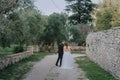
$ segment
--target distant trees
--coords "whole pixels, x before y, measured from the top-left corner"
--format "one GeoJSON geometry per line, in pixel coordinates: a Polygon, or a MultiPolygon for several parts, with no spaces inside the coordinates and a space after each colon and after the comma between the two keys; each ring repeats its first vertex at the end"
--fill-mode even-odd
{"type": "Polygon", "coordinates": [[[91,1],[92,0],[64,0],[68,3],[65,10],[69,13],[71,13],[69,17],[68,18],[68,23],[69,21],[68,25],[71,27],[69,27],[70,31],[69,30],[70,36],[70,41],[73,42],[77,43],[79,45],[85,45],[86,35],[87,37],[88,31],[89,33],[91,29],[93,29],[92,25],[91,27],[92,21],[92,19],[91,15],[92,17],[92,12],[94,5],[91,1]]]}
{"type": "Polygon", "coordinates": [[[93,2],[92,4],[91,0],[64,0],[69,4],[67,5],[65,10],[73,13],[72,14],[72,15],[69,16],[70,23],[75,24],[82,24],[80,23],[85,24],[90,23],[92,21],[91,14],[91,13],[93,9],[93,2]]]}
{"type": "Polygon", "coordinates": [[[8,0],[8,1],[2,0],[0,3],[0,19],[1,17],[0,24],[0,46],[3,47],[9,47],[13,44],[15,44],[20,45],[17,48],[17,49],[23,47],[25,45],[38,45],[43,48],[44,45],[50,46],[54,46],[54,42],[59,42],[63,39],[67,39],[68,36],[66,24],[67,15],[64,13],[54,13],[49,16],[42,15],[38,10],[36,10],[34,6],[32,1],[31,0],[8,0]],[[6,5],[4,4],[9,4],[9,1],[10,1],[10,5],[6,5]]]}
{"type": "Polygon", "coordinates": [[[93,6],[93,5],[91,2],[91,0],[66,0],[69,4],[67,5],[66,10],[70,11],[73,13],[72,15],[68,17],[68,15],[64,13],[54,13],[48,16],[43,15],[36,9],[35,8],[32,1],[30,0],[10,0],[4,1],[6,0],[1,0],[0,3],[0,19],[1,17],[0,24],[0,46],[5,47],[10,47],[11,44],[16,44],[20,46],[20,47],[26,45],[32,45],[36,44],[42,47],[45,45],[50,46],[54,46],[54,42],[59,42],[64,39],[65,40],[67,40],[72,36],[70,40],[73,42],[77,43],[80,45],[86,44],[85,43],[85,39],[87,34],[91,28],[88,24],[91,24],[91,13],[93,6]],[[8,5],[5,5],[6,4],[8,5]]]}
{"type": "Polygon", "coordinates": [[[77,43],[79,47],[80,46],[85,46],[86,42],[86,38],[88,33],[93,30],[93,27],[86,24],[79,24],[77,25],[72,25],[70,29],[70,37],[71,35],[70,41],[73,42],[77,43]]]}
{"type": "Polygon", "coordinates": [[[65,27],[66,21],[66,14],[62,13],[61,14],[57,13],[55,13],[51,14],[49,17],[48,15],[47,24],[45,28],[44,33],[42,37],[43,37],[44,44],[49,45],[54,44],[55,40],[57,42],[59,42],[64,39],[66,39],[68,33],[66,31],[66,25],[65,27]]]}
{"type": "Polygon", "coordinates": [[[120,14],[120,8],[117,6],[120,6],[120,1],[118,0],[108,0],[110,1],[106,0],[103,0],[103,2],[99,4],[99,10],[97,10],[96,19],[97,17],[96,26],[97,30],[106,30],[111,28],[112,27],[120,26],[120,18],[118,17],[120,14]]]}
{"type": "MultiPolygon", "coordinates": [[[[67,34],[66,21],[66,17],[67,15],[63,13],[54,13],[49,16],[42,15],[39,11],[35,9],[31,0],[11,0],[11,5],[13,6],[5,6],[2,2],[5,2],[4,0],[0,3],[2,6],[3,4],[1,11],[0,18],[1,16],[0,25],[0,46],[3,47],[9,47],[12,45],[10,44],[15,44],[20,45],[17,48],[17,49],[20,48],[25,45],[38,45],[43,47],[41,48],[45,48],[43,46],[45,45],[50,46],[54,46],[54,42],[59,42],[63,39],[67,39],[65,38],[69,36],[67,34]],[[7,7],[9,8],[6,8],[7,7]]],[[[6,0],[6,3],[10,4],[8,3],[6,0]]]]}

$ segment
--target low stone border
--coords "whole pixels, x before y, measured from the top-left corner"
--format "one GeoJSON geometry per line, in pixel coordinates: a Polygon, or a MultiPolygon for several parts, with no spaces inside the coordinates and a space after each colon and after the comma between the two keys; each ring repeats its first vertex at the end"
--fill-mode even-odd
{"type": "Polygon", "coordinates": [[[31,48],[29,47],[28,51],[24,52],[11,55],[1,58],[0,59],[0,70],[1,70],[9,65],[13,64],[20,61],[21,60],[26,58],[32,55],[33,53],[32,46],[31,48]]]}

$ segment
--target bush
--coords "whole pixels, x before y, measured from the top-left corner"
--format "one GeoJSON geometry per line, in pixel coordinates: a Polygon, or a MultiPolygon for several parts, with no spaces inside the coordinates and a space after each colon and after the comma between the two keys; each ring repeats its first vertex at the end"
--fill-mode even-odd
{"type": "Polygon", "coordinates": [[[102,11],[97,13],[97,19],[96,26],[97,30],[107,30],[111,28],[112,27],[111,23],[112,19],[112,13],[109,9],[106,9],[102,10],[102,11]]]}
{"type": "Polygon", "coordinates": [[[13,52],[16,53],[23,52],[24,51],[24,47],[22,46],[15,46],[13,52]]]}

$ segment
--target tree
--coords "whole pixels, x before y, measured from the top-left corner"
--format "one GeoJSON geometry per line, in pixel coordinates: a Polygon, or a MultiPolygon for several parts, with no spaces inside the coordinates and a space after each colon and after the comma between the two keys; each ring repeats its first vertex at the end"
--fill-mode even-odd
{"type": "Polygon", "coordinates": [[[85,24],[79,24],[77,25],[72,25],[70,28],[70,37],[71,35],[70,41],[73,42],[77,43],[79,46],[85,46],[86,42],[86,38],[88,33],[92,30],[93,30],[93,27],[85,24]]]}
{"type": "Polygon", "coordinates": [[[44,42],[47,46],[48,45],[54,44],[54,41],[60,42],[60,40],[65,39],[66,39],[66,34],[67,36],[66,31],[66,27],[65,26],[66,22],[66,18],[65,14],[62,14],[55,13],[51,14],[48,18],[47,24],[45,29],[44,32],[44,37],[43,35],[44,42]]]}
{"type": "Polygon", "coordinates": [[[28,43],[33,44],[37,44],[39,40],[38,37],[41,36],[45,28],[46,22],[47,22],[45,18],[45,16],[41,15],[41,13],[35,9],[31,8],[29,8],[25,10],[19,14],[23,20],[23,22],[26,22],[27,26],[25,27],[28,27],[28,34],[26,30],[25,32],[27,33],[26,38],[26,43],[27,43],[30,44],[28,43]],[[20,15],[23,14],[22,16],[20,15]]]}
{"type": "Polygon", "coordinates": [[[37,39],[38,35],[41,35],[43,33],[44,27],[45,22],[43,17],[42,16],[36,9],[30,8],[26,8],[26,9],[18,11],[19,12],[15,12],[15,13],[10,15],[9,18],[14,24],[15,25],[12,25],[11,29],[13,34],[15,43],[20,45],[27,44],[37,44],[37,39]]]}
{"type": "Polygon", "coordinates": [[[12,29],[14,25],[18,23],[18,25],[20,25],[19,21],[20,19],[17,13],[18,12],[22,9],[23,11],[26,7],[27,8],[32,6],[31,0],[26,0],[28,1],[24,0],[1,0],[0,3],[0,20],[1,18],[0,23],[0,45],[3,47],[11,46],[9,45],[14,42],[14,39],[12,39],[16,37],[14,35],[13,37],[13,33],[12,29]],[[13,19],[10,18],[11,15],[13,19]],[[22,6],[23,5],[25,6],[22,6]]]}
{"type": "Polygon", "coordinates": [[[10,44],[12,40],[11,39],[11,32],[10,28],[11,24],[11,20],[10,22],[9,19],[5,18],[2,18],[0,21],[0,45],[3,47],[10,47],[10,44]]]}
{"type": "Polygon", "coordinates": [[[112,19],[112,12],[111,11],[106,9],[106,10],[101,11],[103,12],[98,12],[96,16],[97,16],[96,28],[99,30],[106,30],[111,28],[112,27],[111,23],[112,19]]]}
{"type": "Polygon", "coordinates": [[[72,12],[72,15],[69,17],[70,23],[77,24],[78,24],[85,23],[83,24],[90,23],[92,21],[91,17],[91,13],[93,9],[93,2],[92,4],[91,0],[64,0],[69,4],[67,5],[65,10],[68,11],[72,12]]]}
{"type": "Polygon", "coordinates": [[[25,45],[26,43],[26,45],[33,44],[37,44],[38,42],[38,36],[41,36],[43,33],[43,31],[45,27],[46,22],[47,22],[43,15],[41,15],[41,13],[37,10],[34,8],[33,3],[31,0],[10,0],[10,3],[11,5],[6,6],[5,3],[8,4],[9,4],[9,0],[5,1],[3,0],[1,1],[0,2],[0,9],[1,7],[0,12],[1,10],[0,15],[1,18],[0,23],[0,44],[2,47],[6,47],[11,45],[12,44],[17,44],[21,46],[25,45]]]}
{"type": "Polygon", "coordinates": [[[103,0],[103,2],[99,4],[99,10],[96,11],[97,15],[96,13],[96,26],[97,30],[106,30],[111,28],[112,27],[120,26],[120,18],[118,17],[120,14],[120,8],[117,6],[120,6],[120,1],[118,0],[108,0],[110,1],[106,0],[103,0]]]}
{"type": "Polygon", "coordinates": [[[30,0],[1,0],[0,3],[0,16],[4,15],[3,14],[7,15],[11,14],[11,13],[19,10],[22,9],[30,7],[33,7],[32,1],[30,0]]]}

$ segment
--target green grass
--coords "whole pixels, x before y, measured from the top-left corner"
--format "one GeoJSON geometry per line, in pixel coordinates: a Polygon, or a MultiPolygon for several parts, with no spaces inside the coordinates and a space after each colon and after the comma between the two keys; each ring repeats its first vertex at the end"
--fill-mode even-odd
{"type": "Polygon", "coordinates": [[[0,52],[13,52],[14,47],[18,46],[16,45],[12,45],[9,47],[4,47],[6,48],[0,47],[0,52]]]}
{"type": "MultiPolygon", "coordinates": [[[[14,48],[19,45],[11,45],[10,47],[6,47],[4,48],[0,47],[0,58],[3,57],[10,55],[14,53],[14,48]]],[[[26,50],[26,47],[24,47],[24,50],[26,50]]]]}
{"type": "Polygon", "coordinates": [[[2,53],[1,55],[0,53],[0,58],[10,55],[12,53],[2,53]]]}
{"type": "Polygon", "coordinates": [[[12,52],[13,50],[13,48],[9,47],[11,48],[8,47],[4,48],[0,47],[0,52],[12,52]]]}
{"type": "Polygon", "coordinates": [[[9,48],[9,47],[4,48],[0,47],[0,58],[3,57],[7,56],[8,55],[13,54],[13,48],[9,48]]]}
{"type": "Polygon", "coordinates": [[[49,53],[34,53],[33,55],[28,58],[25,59],[15,64],[11,65],[6,68],[2,70],[0,70],[0,80],[22,80],[25,74],[30,70],[34,63],[42,59],[44,56],[49,55],[51,54],[49,53]]]}
{"type": "Polygon", "coordinates": [[[80,68],[82,68],[82,70],[86,72],[86,76],[90,79],[88,80],[118,80],[114,78],[111,74],[100,67],[95,63],[91,61],[86,57],[80,57],[76,59],[76,61],[79,65],[80,68]]]}

